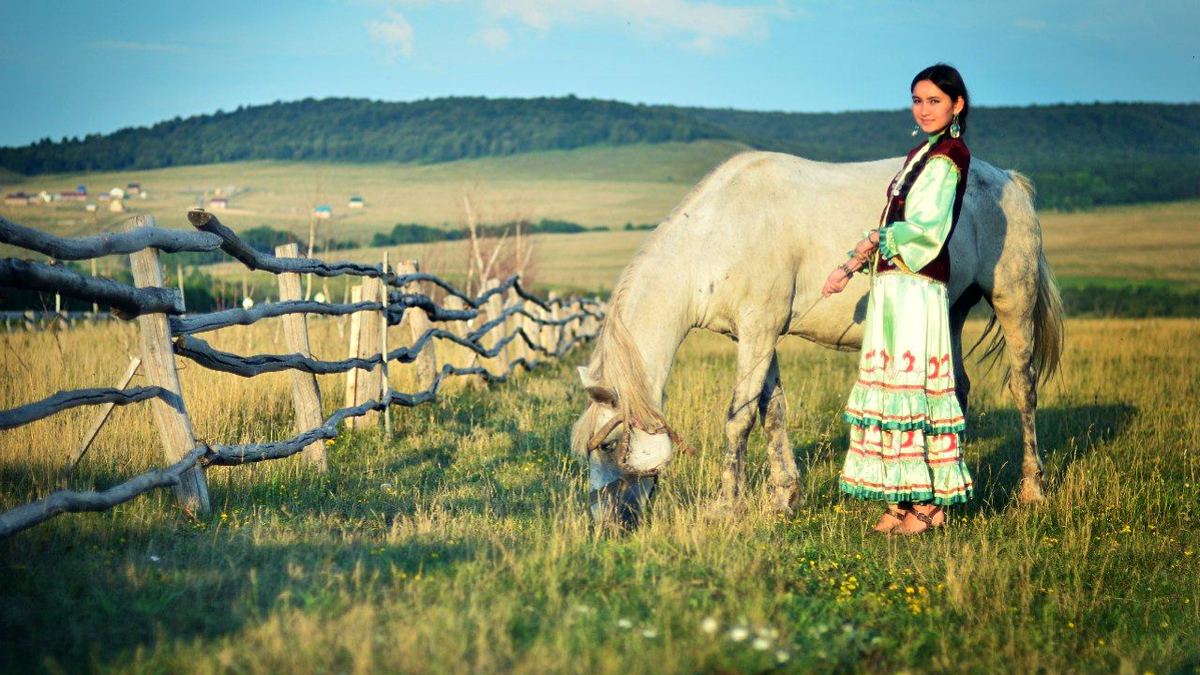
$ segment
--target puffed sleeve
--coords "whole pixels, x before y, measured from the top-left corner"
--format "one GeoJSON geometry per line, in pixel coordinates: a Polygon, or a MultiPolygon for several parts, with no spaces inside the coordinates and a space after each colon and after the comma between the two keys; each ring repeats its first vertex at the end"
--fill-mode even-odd
{"type": "Polygon", "coordinates": [[[935,260],[950,231],[959,172],[953,161],[944,156],[939,155],[930,159],[914,182],[906,198],[905,219],[885,225],[880,231],[880,255],[889,259],[899,255],[904,263],[914,272],[935,260]]]}

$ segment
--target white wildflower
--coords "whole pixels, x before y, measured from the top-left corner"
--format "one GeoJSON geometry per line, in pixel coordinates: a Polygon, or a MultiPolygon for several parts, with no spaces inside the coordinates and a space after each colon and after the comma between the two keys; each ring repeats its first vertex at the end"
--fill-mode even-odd
{"type": "Polygon", "coordinates": [[[633,623],[630,619],[624,618],[620,618],[617,623],[618,627],[627,630],[633,628],[633,623]]]}
{"type": "Polygon", "coordinates": [[[652,628],[645,628],[642,632],[643,637],[650,639],[656,638],[658,634],[656,629],[652,628]]]}
{"type": "Polygon", "coordinates": [[[737,626],[730,630],[728,634],[729,639],[738,642],[744,641],[750,634],[749,629],[743,626],[737,626]]]}
{"type": "Polygon", "coordinates": [[[710,635],[715,634],[719,628],[719,621],[714,617],[711,616],[706,618],[701,622],[700,627],[703,632],[710,635]]]}
{"type": "Polygon", "coordinates": [[[783,650],[776,650],[775,656],[777,663],[782,664],[786,662],[790,659],[790,655],[787,651],[783,650]]]}
{"type": "Polygon", "coordinates": [[[762,637],[757,637],[754,641],[752,646],[757,650],[761,651],[765,651],[771,647],[771,641],[766,638],[762,637]]]}

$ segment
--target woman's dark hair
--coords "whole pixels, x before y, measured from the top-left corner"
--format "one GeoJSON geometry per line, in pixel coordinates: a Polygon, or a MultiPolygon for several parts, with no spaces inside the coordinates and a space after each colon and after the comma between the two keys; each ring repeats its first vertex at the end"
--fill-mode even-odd
{"type": "Polygon", "coordinates": [[[967,120],[970,110],[970,100],[967,88],[959,71],[954,67],[944,63],[937,63],[922,70],[914,77],[910,86],[910,93],[918,83],[926,80],[930,81],[951,98],[952,105],[960,95],[964,101],[963,109],[958,115],[958,124],[963,134],[967,131],[967,120]]]}

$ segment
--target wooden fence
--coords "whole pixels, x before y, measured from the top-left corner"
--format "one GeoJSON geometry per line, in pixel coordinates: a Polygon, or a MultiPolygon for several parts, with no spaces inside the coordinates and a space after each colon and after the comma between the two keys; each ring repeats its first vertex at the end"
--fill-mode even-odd
{"type": "Polygon", "coordinates": [[[0,242],[43,254],[55,260],[86,260],[111,255],[130,255],[134,285],[79,274],[65,267],[13,258],[0,259],[0,286],[53,293],[108,307],[117,319],[138,322],[142,351],[118,387],[70,390],[0,413],[0,430],[11,429],[81,405],[102,405],[99,415],[69,462],[78,462],[113,407],[150,400],[168,466],[146,472],[101,492],[62,490],[0,514],[0,539],[64,513],[105,510],[153,489],[172,486],[179,506],[196,517],[210,512],[205,466],[236,465],[301,454],[320,471],[327,467],[324,441],[336,437],[343,422],[348,429],[381,423],[390,435],[392,406],[411,407],[433,401],[446,378],[464,375],[484,383],[503,382],[517,368],[531,369],[543,360],[557,358],[598,334],[606,306],[595,298],[541,299],[525,291],[518,276],[487,282],[478,296],[471,297],[436,276],[421,272],[415,260],[392,267],[386,258],[378,265],[300,258],[295,244],[279,247],[272,256],[251,248],[210,213],[195,208],[186,214],[196,232],[155,228],[153,218],[134,216],[127,231],[76,238],[61,238],[0,219],[0,242]],[[297,432],[290,440],[233,446],[205,444],[196,440],[180,385],[175,356],[185,357],[206,368],[246,377],[287,370],[291,373],[297,432]],[[280,301],[244,308],[185,316],[180,290],[165,287],[158,252],[206,252],[220,250],[252,269],[278,275],[280,301]],[[270,317],[283,317],[288,354],[239,355],[217,350],[196,335],[234,325],[247,325],[270,317]],[[306,322],[306,315],[351,316],[350,345],[346,360],[331,361],[312,358],[306,322]],[[348,304],[302,300],[301,275],[362,277],[348,304]],[[345,406],[323,419],[317,374],[343,374],[347,377],[345,406]],[[407,393],[392,390],[386,373],[391,363],[415,363],[419,391],[407,393]],[[472,356],[470,364],[438,363],[434,341],[453,343],[472,356]],[[389,326],[408,325],[409,346],[388,348],[389,326]],[[135,371],[140,368],[149,385],[127,388],[135,371]],[[437,287],[446,298],[439,304],[421,290],[437,287]]]}

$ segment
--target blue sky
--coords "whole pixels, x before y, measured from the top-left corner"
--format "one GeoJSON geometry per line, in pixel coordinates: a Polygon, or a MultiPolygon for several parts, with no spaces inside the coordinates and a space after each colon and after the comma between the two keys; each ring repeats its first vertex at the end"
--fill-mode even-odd
{"type": "Polygon", "coordinates": [[[953,63],[963,71],[976,105],[1020,105],[1086,101],[1200,102],[1200,2],[1191,0],[1133,3],[1123,0],[949,2],[618,0],[318,0],[310,2],[129,2],[119,3],[28,2],[6,7],[0,33],[4,102],[0,109],[0,146],[155,123],[164,119],[281,100],[333,96],[405,101],[451,95],[593,97],[638,102],[795,112],[904,108],[911,74],[938,59],[953,63]]]}

